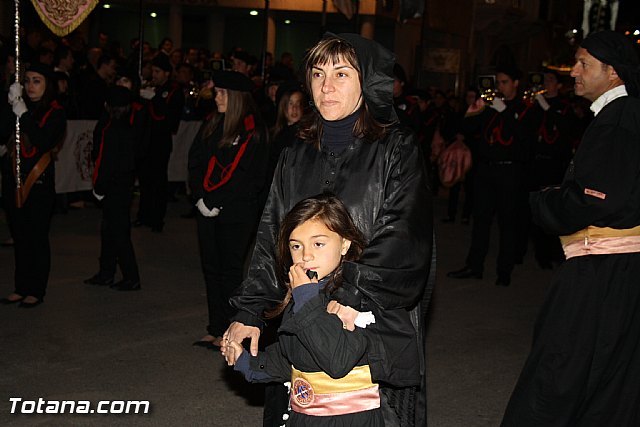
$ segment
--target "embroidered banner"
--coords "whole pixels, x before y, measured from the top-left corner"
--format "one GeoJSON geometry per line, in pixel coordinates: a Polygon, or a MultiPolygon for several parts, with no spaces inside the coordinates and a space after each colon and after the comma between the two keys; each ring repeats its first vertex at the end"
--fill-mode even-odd
{"type": "Polygon", "coordinates": [[[78,27],[95,7],[99,2],[99,0],[31,0],[33,5],[41,19],[50,30],[55,34],[60,37],[66,36],[78,27]]]}

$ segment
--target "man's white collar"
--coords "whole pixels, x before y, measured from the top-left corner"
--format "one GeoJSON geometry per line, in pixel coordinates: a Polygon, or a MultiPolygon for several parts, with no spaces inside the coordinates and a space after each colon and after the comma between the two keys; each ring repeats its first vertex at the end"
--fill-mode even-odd
{"type": "Polygon", "coordinates": [[[620,85],[606,92],[599,97],[591,104],[590,108],[596,116],[606,105],[616,99],[621,97],[628,96],[625,85],[620,85]]]}

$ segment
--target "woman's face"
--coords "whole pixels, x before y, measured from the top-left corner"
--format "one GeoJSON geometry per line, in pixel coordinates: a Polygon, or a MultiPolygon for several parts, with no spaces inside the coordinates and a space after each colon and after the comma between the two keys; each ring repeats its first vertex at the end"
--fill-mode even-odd
{"type": "Polygon", "coordinates": [[[215,100],[217,107],[218,112],[220,113],[224,113],[227,111],[228,97],[228,93],[226,89],[220,88],[215,88],[215,100]]]}
{"type": "Polygon", "coordinates": [[[299,92],[295,92],[290,95],[287,106],[286,111],[286,115],[288,126],[296,123],[300,120],[302,116],[303,108],[302,101],[303,103],[303,94],[299,92]]]}
{"type": "Polygon", "coordinates": [[[336,63],[329,62],[325,64],[318,64],[313,66],[311,80],[311,86],[314,103],[321,115],[326,120],[333,121],[342,119],[354,113],[362,104],[362,92],[358,72],[347,62],[340,57],[336,63]]]}
{"type": "Polygon", "coordinates": [[[31,101],[36,102],[41,100],[46,88],[46,81],[45,77],[41,74],[36,72],[30,71],[25,72],[25,89],[28,97],[31,101]]]}
{"type": "Polygon", "coordinates": [[[347,252],[350,246],[351,242],[328,228],[323,221],[316,219],[312,219],[305,222],[294,229],[290,235],[289,240],[289,248],[292,260],[294,264],[299,264],[306,273],[309,270],[317,272],[319,280],[325,277],[332,272],[340,265],[342,258],[347,252]]]}

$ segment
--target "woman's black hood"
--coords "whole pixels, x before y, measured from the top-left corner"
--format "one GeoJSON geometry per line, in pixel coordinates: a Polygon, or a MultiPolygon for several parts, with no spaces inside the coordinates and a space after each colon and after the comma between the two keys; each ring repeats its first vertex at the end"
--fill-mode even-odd
{"type": "Polygon", "coordinates": [[[326,33],[325,36],[334,36],[346,42],[354,48],[357,57],[362,79],[362,89],[364,100],[375,119],[383,123],[390,123],[399,120],[393,107],[393,86],[394,80],[393,69],[395,62],[395,55],[378,43],[353,33],[344,33],[338,34],[326,33]]]}

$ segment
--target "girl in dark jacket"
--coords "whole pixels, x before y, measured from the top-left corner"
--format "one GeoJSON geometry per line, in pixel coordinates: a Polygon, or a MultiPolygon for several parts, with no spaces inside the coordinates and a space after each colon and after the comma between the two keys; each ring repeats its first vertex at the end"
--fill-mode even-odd
{"type": "Polygon", "coordinates": [[[283,301],[269,314],[269,318],[284,312],[282,325],[279,329],[278,342],[270,346],[256,358],[250,358],[248,352],[236,341],[225,341],[222,351],[229,365],[234,365],[251,382],[279,381],[291,383],[290,404],[292,411],[287,426],[384,426],[378,385],[372,381],[368,358],[367,326],[375,322],[374,313],[358,313],[357,327],[350,327],[334,314],[347,309],[330,298],[342,283],[342,261],[357,261],[365,246],[364,237],[354,224],[345,207],[335,196],[324,194],[300,201],[284,218],[279,231],[277,247],[280,281],[288,288],[283,301]]]}
{"type": "Polygon", "coordinates": [[[193,344],[206,347],[219,346],[233,312],[228,301],[242,281],[244,262],[256,229],[260,211],[259,196],[265,184],[268,162],[268,147],[266,141],[266,131],[259,118],[256,107],[251,95],[253,84],[247,77],[237,72],[221,71],[214,75],[217,112],[205,122],[195,139],[189,153],[189,180],[194,200],[199,211],[197,218],[201,262],[206,285],[209,317],[208,334],[193,344]]]}
{"type": "Polygon", "coordinates": [[[61,142],[66,129],[66,117],[63,108],[54,100],[55,89],[51,79],[52,71],[46,64],[34,63],[25,72],[24,88],[17,82],[10,87],[8,98],[15,116],[5,117],[3,126],[10,126],[18,116],[20,123],[21,140],[19,153],[12,152],[15,160],[19,157],[21,188],[16,190],[16,175],[9,175],[11,192],[7,196],[9,204],[9,223],[15,243],[15,291],[2,300],[4,304],[20,303],[20,307],[29,308],[42,304],[46,291],[51,261],[49,237],[49,229],[55,201],[55,176],[54,163],[51,153],[55,146],[61,142]]]}
{"type": "Polygon", "coordinates": [[[101,247],[99,272],[84,283],[98,285],[112,285],[115,289],[123,291],[140,290],[140,282],[138,268],[130,234],[130,208],[134,176],[134,159],[137,133],[132,118],[131,92],[124,86],[113,86],[107,91],[106,112],[98,122],[94,130],[92,157],[95,163],[93,177],[93,191],[96,198],[102,201],[103,215],[101,227],[101,247]],[[122,273],[122,280],[114,284],[114,276],[118,264],[122,273]]]}

